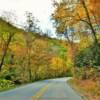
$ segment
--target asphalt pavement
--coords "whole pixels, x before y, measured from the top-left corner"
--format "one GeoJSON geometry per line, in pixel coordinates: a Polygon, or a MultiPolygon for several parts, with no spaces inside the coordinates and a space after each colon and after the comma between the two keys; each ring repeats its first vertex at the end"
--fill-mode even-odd
{"type": "Polygon", "coordinates": [[[3,92],[0,92],[0,100],[83,100],[83,99],[76,91],[71,88],[67,82],[67,80],[70,78],[59,78],[55,79],[50,79],[42,81],[34,82],[34,83],[19,87],[20,88],[17,88],[3,92]]]}

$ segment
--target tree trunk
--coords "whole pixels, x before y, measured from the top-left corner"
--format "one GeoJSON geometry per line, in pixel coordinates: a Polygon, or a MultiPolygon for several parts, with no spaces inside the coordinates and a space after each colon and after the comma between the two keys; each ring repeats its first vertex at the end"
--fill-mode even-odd
{"type": "Polygon", "coordinates": [[[32,81],[32,73],[30,68],[29,70],[29,79],[31,83],[32,81]]]}
{"type": "Polygon", "coordinates": [[[0,72],[4,63],[5,57],[7,53],[7,51],[11,41],[14,34],[12,33],[10,34],[9,35],[7,42],[6,42],[3,54],[0,65],[0,72]]]}
{"type": "Polygon", "coordinates": [[[93,34],[94,40],[95,45],[98,41],[96,36],[96,32],[93,27],[89,13],[89,12],[84,0],[82,0],[82,4],[85,10],[87,18],[89,22],[89,25],[93,34]]]}

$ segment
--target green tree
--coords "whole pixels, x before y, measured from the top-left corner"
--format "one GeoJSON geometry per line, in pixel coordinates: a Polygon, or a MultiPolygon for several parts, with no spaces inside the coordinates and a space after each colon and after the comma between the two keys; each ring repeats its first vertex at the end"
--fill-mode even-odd
{"type": "Polygon", "coordinates": [[[24,26],[26,31],[29,32],[34,32],[35,33],[40,32],[40,27],[39,29],[38,23],[39,21],[35,18],[31,12],[26,12],[26,26],[24,26]]]}

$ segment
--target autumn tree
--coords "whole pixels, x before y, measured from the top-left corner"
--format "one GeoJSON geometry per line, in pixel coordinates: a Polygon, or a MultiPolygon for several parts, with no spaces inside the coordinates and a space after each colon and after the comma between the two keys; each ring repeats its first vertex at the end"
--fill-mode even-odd
{"type": "Polygon", "coordinates": [[[38,70],[42,69],[40,68],[44,66],[44,68],[49,66],[50,62],[49,64],[49,61],[51,57],[51,56],[48,51],[48,47],[49,49],[48,44],[45,40],[37,39],[34,41],[35,46],[34,44],[33,47],[32,46],[33,50],[32,56],[33,54],[32,58],[33,58],[32,62],[34,71],[32,72],[34,72],[34,76],[35,80],[39,79],[39,75],[40,75],[38,72],[38,70]]]}
{"type": "Polygon", "coordinates": [[[1,17],[0,20],[0,35],[1,33],[0,38],[1,38],[3,42],[3,46],[2,51],[3,49],[2,53],[3,51],[0,64],[0,70],[1,70],[4,63],[5,58],[8,50],[9,48],[9,46],[14,36],[15,33],[16,35],[16,27],[12,26],[9,22],[7,24],[1,17]],[[8,27],[3,27],[6,26],[8,27]]]}
{"type": "Polygon", "coordinates": [[[53,57],[51,60],[52,69],[54,70],[55,74],[55,76],[59,75],[59,73],[62,73],[63,65],[63,60],[61,58],[57,57],[53,57]]]}
{"type": "Polygon", "coordinates": [[[25,40],[26,44],[25,42],[26,46],[26,53],[27,53],[25,58],[27,59],[24,61],[28,62],[26,63],[26,67],[28,71],[29,75],[29,80],[32,81],[32,75],[31,64],[31,60],[32,52],[31,54],[32,50],[32,47],[34,39],[33,35],[30,33],[25,32],[24,36],[25,40]]]}
{"type": "Polygon", "coordinates": [[[80,38],[79,33],[84,34],[84,33],[90,36],[91,37],[93,37],[93,40],[95,44],[98,42],[97,36],[97,32],[95,28],[95,26],[97,27],[99,20],[98,22],[99,18],[99,16],[98,18],[100,12],[96,9],[99,9],[100,5],[99,7],[100,3],[99,4],[98,0],[95,1],[95,4],[94,1],[95,0],[78,0],[80,1],[74,0],[63,0],[60,2],[56,2],[56,0],[55,0],[54,4],[55,10],[53,14],[52,13],[52,17],[55,22],[54,23],[55,28],[56,26],[56,31],[57,33],[61,33],[64,34],[67,39],[69,46],[70,44],[70,48],[69,51],[71,51],[67,54],[71,54],[70,55],[69,59],[70,57],[72,60],[75,50],[75,45],[73,47],[73,44],[75,44],[75,38],[77,38],[77,40],[79,40],[83,37],[80,38]],[[80,25],[78,26],[79,22],[81,24],[81,28],[80,25]],[[85,31],[88,31],[89,29],[89,33],[85,31]],[[80,28],[75,28],[78,27],[79,27],[80,28]],[[83,28],[84,30],[81,29],[83,28]]]}
{"type": "Polygon", "coordinates": [[[5,58],[10,44],[12,39],[14,35],[14,33],[9,33],[8,36],[7,42],[6,40],[3,50],[3,53],[0,64],[0,70],[1,70],[4,63],[5,58]]]}
{"type": "MultiPolygon", "coordinates": [[[[88,2],[88,1],[81,0],[80,2],[84,9],[83,11],[85,11],[86,19],[88,20],[84,20],[80,19],[85,22],[89,25],[93,35],[94,39],[94,43],[98,43],[97,42],[96,32],[93,26],[92,20],[93,20],[91,16],[91,13],[89,8],[87,4],[85,3],[88,2]]],[[[89,1],[90,5],[93,6],[90,2],[92,1],[89,1]]],[[[96,2],[97,4],[97,1],[96,2]]]]}
{"type": "Polygon", "coordinates": [[[55,10],[53,14],[52,13],[52,18],[55,22],[54,21],[54,25],[56,28],[56,32],[59,34],[64,34],[65,37],[67,41],[69,46],[69,50],[67,51],[69,51],[68,55],[69,55],[68,59],[70,59],[70,62],[68,63],[72,63],[74,52],[75,52],[74,43],[75,34],[71,19],[72,12],[70,11],[69,10],[66,5],[68,4],[63,0],[63,1],[59,3],[55,2],[54,1],[55,10]]]}

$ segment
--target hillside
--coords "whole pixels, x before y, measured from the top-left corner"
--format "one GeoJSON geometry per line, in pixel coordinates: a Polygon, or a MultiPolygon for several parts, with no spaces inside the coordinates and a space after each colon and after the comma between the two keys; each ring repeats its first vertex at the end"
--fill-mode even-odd
{"type": "MultiPolygon", "coordinates": [[[[14,84],[20,84],[30,82],[37,80],[49,78],[65,76],[67,75],[66,73],[67,69],[66,64],[66,51],[67,53],[66,44],[62,41],[60,41],[56,39],[51,39],[47,37],[40,36],[39,34],[33,33],[28,33],[22,30],[17,28],[12,25],[1,19],[0,20],[0,60],[1,62],[4,55],[4,57],[3,64],[1,70],[2,70],[0,73],[0,79],[2,83],[3,81],[1,80],[6,80],[5,83],[6,85],[6,81],[10,81],[9,83],[10,85],[13,81],[14,84]],[[11,35],[12,35],[9,45],[7,45],[8,40],[11,35]],[[8,47],[8,48],[5,47],[9,46],[8,47]],[[13,32],[13,36],[12,34],[13,32]]],[[[4,87],[6,87],[5,85],[4,87]]]]}

